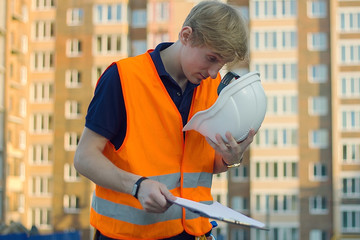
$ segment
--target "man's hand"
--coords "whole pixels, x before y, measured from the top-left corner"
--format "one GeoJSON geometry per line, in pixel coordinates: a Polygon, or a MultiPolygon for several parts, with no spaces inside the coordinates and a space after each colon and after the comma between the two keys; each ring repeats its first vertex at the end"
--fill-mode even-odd
{"type": "Polygon", "coordinates": [[[138,194],[138,198],[145,211],[155,213],[162,213],[164,212],[172,205],[167,199],[174,201],[176,199],[163,183],[162,185],[162,183],[149,179],[145,179],[140,185],[139,191],[138,194]]]}
{"type": "Polygon", "coordinates": [[[216,134],[215,139],[216,137],[217,143],[213,142],[210,138],[206,137],[207,142],[214,148],[217,153],[221,155],[223,160],[227,165],[231,165],[237,163],[239,163],[244,153],[251,143],[252,143],[255,132],[253,129],[251,129],[246,139],[240,142],[236,142],[236,141],[230,132],[226,132],[225,136],[227,140],[227,143],[223,140],[220,134],[216,134]]]}

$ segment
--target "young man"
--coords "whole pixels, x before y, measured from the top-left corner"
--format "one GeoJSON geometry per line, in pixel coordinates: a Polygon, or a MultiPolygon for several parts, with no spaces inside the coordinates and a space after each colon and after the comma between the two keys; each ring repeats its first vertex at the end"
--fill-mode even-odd
{"type": "Polygon", "coordinates": [[[253,139],[254,131],[250,131],[249,136],[238,144],[229,132],[224,140],[218,134],[216,143],[194,131],[182,132],[183,125],[198,111],[207,109],[216,101],[217,95],[216,90],[220,81],[219,70],[227,63],[244,59],[247,53],[248,40],[246,26],[243,20],[233,8],[226,4],[215,1],[203,1],[193,8],[184,23],[177,42],[159,44],[156,49],[135,57],[124,59],[112,64],[102,75],[96,87],[95,94],[89,107],[84,130],[75,155],[74,163],[77,171],[97,184],[92,203],[90,221],[97,231],[95,239],[191,239],[208,234],[212,229],[208,220],[168,202],[177,196],[204,203],[212,203],[211,190],[212,174],[226,171],[229,166],[240,162],[243,154],[253,139]]]}

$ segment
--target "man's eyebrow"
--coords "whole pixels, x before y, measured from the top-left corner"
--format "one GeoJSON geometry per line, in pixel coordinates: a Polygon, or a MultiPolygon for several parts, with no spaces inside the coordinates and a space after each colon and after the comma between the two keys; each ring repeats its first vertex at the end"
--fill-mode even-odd
{"type": "Polygon", "coordinates": [[[224,56],[219,53],[212,51],[212,54],[215,55],[218,61],[224,63],[222,64],[226,64],[226,63],[231,61],[231,60],[229,57],[228,59],[224,56]]]}
{"type": "Polygon", "coordinates": [[[214,51],[210,52],[217,57],[222,59],[224,57],[219,53],[214,51]]]}
{"type": "Polygon", "coordinates": [[[224,56],[221,55],[221,54],[214,51],[211,51],[210,54],[216,57],[218,61],[224,61],[225,60],[224,56]]]}

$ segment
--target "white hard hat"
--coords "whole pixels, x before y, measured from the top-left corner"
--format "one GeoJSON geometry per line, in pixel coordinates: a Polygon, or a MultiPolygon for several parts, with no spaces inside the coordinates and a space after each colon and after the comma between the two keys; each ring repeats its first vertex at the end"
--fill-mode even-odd
{"type": "Polygon", "coordinates": [[[205,136],[209,137],[212,141],[217,142],[215,136],[218,132],[222,137],[224,141],[227,141],[225,134],[228,130],[238,142],[244,140],[247,136],[250,129],[254,129],[256,131],[260,128],[265,116],[267,104],[266,96],[260,81],[260,74],[257,72],[250,72],[241,77],[230,71],[223,79],[221,84],[219,85],[220,93],[215,103],[207,110],[197,112],[184,127],[182,131],[195,130],[205,136]],[[230,83],[222,89],[224,82],[228,80],[230,74],[231,78],[230,83]]]}

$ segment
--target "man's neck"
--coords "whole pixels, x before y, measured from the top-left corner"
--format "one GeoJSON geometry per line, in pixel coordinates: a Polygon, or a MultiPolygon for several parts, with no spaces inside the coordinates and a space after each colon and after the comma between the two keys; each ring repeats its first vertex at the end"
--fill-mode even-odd
{"type": "Polygon", "coordinates": [[[180,42],[177,41],[169,47],[159,52],[165,69],[170,75],[178,84],[184,93],[188,81],[183,72],[181,67],[179,54],[181,46],[180,42]]]}

